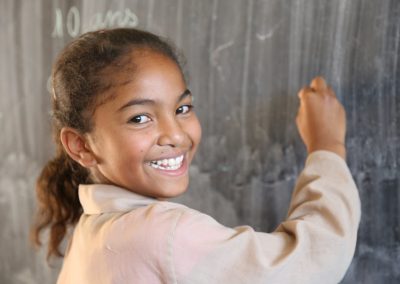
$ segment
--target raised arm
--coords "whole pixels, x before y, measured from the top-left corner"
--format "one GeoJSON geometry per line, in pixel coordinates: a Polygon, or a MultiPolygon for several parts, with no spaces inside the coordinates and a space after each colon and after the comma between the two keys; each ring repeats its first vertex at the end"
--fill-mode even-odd
{"type": "Polygon", "coordinates": [[[170,248],[171,270],[179,283],[274,283],[285,284],[338,283],[343,277],[350,263],[354,253],[360,216],[360,203],[357,189],[345,160],[345,112],[335,95],[322,78],[318,77],[309,86],[302,89],[299,94],[301,104],[297,121],[298,127],[309,153],[304,169],[298,179],[292,197],[287,217],[273,233],[256,232],[249,226],[229,228],[223,226],[210,217],[193,210],[183,210],[175,226],[170,248]]]}

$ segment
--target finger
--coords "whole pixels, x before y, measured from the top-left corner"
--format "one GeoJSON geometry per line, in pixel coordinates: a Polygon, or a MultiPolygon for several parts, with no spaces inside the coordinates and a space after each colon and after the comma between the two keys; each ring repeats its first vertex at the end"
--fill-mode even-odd
{"type": "Polygon", "coordinates": [[[317,76],[319,77],[315,77],[310,84],[311,88],[315,89],[317,91],[325,91],[327,88],[328,87],[324,78],[320,76],[317,76]]]}
{"type": "Polygon", "coordinates": [[[315,90],[312,88],[308,86],[303,87],[300,91],[299,90],[298,97],[301,99],[306,95],[309,93],[315,93],[315,90]]]}

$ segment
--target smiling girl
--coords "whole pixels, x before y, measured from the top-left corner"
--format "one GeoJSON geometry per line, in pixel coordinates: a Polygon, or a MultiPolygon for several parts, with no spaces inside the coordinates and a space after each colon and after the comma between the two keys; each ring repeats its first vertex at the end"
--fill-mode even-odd
{"type": "Polygon", "coordinates": [[[345,112],[333,92],[320,77],[299,92],[300,106],[297,122],[299,131],[309,153],[304,170],[299,177],[292,198],[287,219],[272,233],[258,232],[247,226],[228,228],[206,215],[180,204],[165,200],[185,192],[188,187],[189,178],[188,169],[201,139],[201,127],[192,106],[193,96],[187,86],[178,58],[173,49],[166,41],[155,35],[135,29],[115,29],[86,33],[68,45],[59,56],[53,69],[53,129],[57,150],[56,157],[45,166],[37,182],[38,210],[37,221],[33,229],[34,240],[40,245],[40,232],[49,227],[48,256],[62,256],[60,245],[71,226],[75,229],[70,237],[58,283],[335,283],[339,282],[351,261],[354,251],[360,214],[358,193],[345,161],[345,112]]]}

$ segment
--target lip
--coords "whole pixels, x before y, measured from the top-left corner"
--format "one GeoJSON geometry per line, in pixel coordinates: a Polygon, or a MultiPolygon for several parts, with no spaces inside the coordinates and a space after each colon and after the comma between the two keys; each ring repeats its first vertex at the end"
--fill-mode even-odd
{"type": "Polygon", "coordinates": [[[163,156],[158,157],[155,159],[149,160],[148,162],[160,160],[167,159],[171,159],[171,158],[173,159],[183,155],[185,159],[186,157],[187,152],[178,152],[180,153],[175,153],[163,156]]]}
{"type": "Polygon", "coordinates": [[[150,165],[151,162],[148,162],[148,167],[149,167],[154,171],[160,174],[172,177],[178,177],[186,174],[188,170],[188,164],[187,157],[187,153],[181,153],[183,154],[172,155],[174,156],[171,155],[156,159],[159,160],[173,158],[179,157],[179,156],[183,155],[184,158],[183,159],[181,167],[175,170],[164,170],[159,168],[155,168],[150,165]]]}

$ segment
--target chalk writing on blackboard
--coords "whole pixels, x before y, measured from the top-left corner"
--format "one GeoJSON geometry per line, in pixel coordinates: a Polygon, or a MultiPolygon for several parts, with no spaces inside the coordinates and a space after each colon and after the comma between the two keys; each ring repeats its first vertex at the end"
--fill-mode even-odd
{"type": "Polygon", "coordinates": [[[101,29],[115,27],[136,27],[138,24],[138,16],[128,8],[116,11],[109,10],[103,13],[97,13],[91,16],[86,27],[83,25],[79,9],[73,5],[68,11],[65,18],[64,17],[61,8],[55,8],[55,16],[54,27],[51,36],[54,38],[63,38],[65,34],[64,32],[66,29],[66,34],[73,38],[84,32],[101,29]]]}

